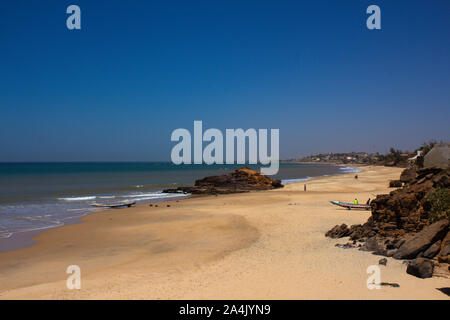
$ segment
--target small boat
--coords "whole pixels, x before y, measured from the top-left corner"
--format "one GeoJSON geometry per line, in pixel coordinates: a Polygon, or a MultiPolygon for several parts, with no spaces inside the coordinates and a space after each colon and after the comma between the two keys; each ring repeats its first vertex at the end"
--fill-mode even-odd
{"type": "Polygon", "coordinates": [[[124,202],[109,204],[105,204],[93,203],[90,205],[94,207],[107,208],[122,208],[131,207],[135,205],[137,203],[134,201],[132,202],[124,202]]]}
{"type": "Polygon", "coordinates": [[[347,210],[356,209],[361,209],[370,210],[370,205],[366,204],[359,204],[349,203],[338,201],[330,201],[331,204],[345,208],[349,209],[347,210]]]}

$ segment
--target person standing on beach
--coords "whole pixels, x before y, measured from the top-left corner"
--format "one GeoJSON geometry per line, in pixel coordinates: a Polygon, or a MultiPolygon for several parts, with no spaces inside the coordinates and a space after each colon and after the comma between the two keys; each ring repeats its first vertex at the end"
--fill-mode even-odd
{"type": "Polygon", "coordinates": [[[354,204],[358,204],[358,201],[355,197],[354,204]]]}

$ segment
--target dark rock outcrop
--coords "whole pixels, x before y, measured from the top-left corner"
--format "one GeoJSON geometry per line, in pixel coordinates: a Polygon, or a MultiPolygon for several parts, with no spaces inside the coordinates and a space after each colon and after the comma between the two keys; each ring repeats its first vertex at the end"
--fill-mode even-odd
{"type": "Polygon", "coordinates": [[[404,170],[403,170],[400,176],[400,181],[406,183],[411,183],[416,177],[416,170],[413,168],[408,168],[404,170]]]}
{"type": "Polygon", "coordinates": [[[450,255],[450,234],[449,232],[442,242],[441,250],[439,254],[442,256],[445,256],[450,255]]]}
{"type": "Polygon", "coordinates": [[[439,254],[438,255],[438,261],[441,262],[446,263],[450,263],[450,231],[446,236],[442,241],[442,242],[439,254]]]}
{"type": "Polygon", "coordinates": [[[243,167],[228,174],[217,176],[211,176],[198,180],[196,180],[194,186],[190,187],[179,187],[175,189],[167,189],[162,191],[166,193],[180,193],[203,194],[224,194],[246,192],[254,190],[268,190],[283,187],[280,180],[273,180],[267,176],[260,174],[258,171],[252,170],[246,167],[243,167]]]}
{"type": "Polygon", "coordinates": [[[423,258],[418,258],[408,263],[406,273],[407,271],[407,273],[420,278],[428,278],[432,277],[434,269],[434,264],[431,260],[423,258]]]}
{"type": "Polygon", "coordinates": [[[392,188],[397,188],[402,187],[403,184],[401,180],[391,180],[389,183],[389,187],[392,188]]]}
{"type": "MultiPolygon", "coordinates": [[[[349,228],[335,227],[326,234],[338,237],[350,236],[350,240],[365,242],[360,250],[370,251],[374,254],[401,259],[415,259],[408,268],[408,272],[422,278],[432,276],[434,265],[430,259],[434,259],[441,263],[450,263],[450,242],[449,219],[445,216],[446,209],[441,203],[445,198],[435,198],[438,191],[444,189],[450,190],[450,168],[444,164],[442,167],[423,167],[417,163],[401,173],[400,180],[392,180],[389,186],[399,188],[387,194],[377,196],[371,203],[372,213],[367,222],[361,225],[354,225],[349,228]],[[443,211],[442,215],[436,209],[443,211]]],[[[442,269],[440,265],[436,264],[437,268],[442,269]]],[[[444,265],[444,269],[450,269],[444,265]]]]}
{"type": "Polygon", "coordinates": [[[337,225],[330,230],[324,235],[331,238],[339,238],[347,236],[350,234],[350,230],[346,224],[342,224],[341,226],[337,225]]]}
{"type": "Polygon", "coordinates": [[[450,188],[450,169],[425,168],[417,170],[414,180],[410,180],[401,188],[393,191],[389,194],[379,195],[371,202],[372,215],[365,224],[355,227],[350,234],[351,240],[366,240],[370,237],[375,236],[401,238],[406,234],[418,232],[429,224],[429,220],[430,204],[427,197],[436,187],[446,188],[450,188]]]}
{"type": "Polygon", "coordinates": [[[394,258],[399,259],[412,259],[416,257],[419,253],[423,252],[428,249],[431,245],[440,240],[447,234],[449,226],[449,220],[441,220],[431,225],[426,227],[421,231],[406,241],[397,251],[393,256],[394,258]]]}
{"type": "Polygon", "coordinates": [[[426,258],[431,259],[435,257],[439,252],[441,248],[441,239],[430,246],[427,250],[423,252],[423,257],[426,258]]]}
{"type": "Polygon", "coordinates": [[[394,254],[397,250],[397,246],[398,240],[396,239],[388,238],[384,238],[376,236],[373,236],[367,240],[361,248],[360,250],[364,251],[368,251],[371,252],[376,255],[380,255],[390,257],[394,255],[394,254]]]}

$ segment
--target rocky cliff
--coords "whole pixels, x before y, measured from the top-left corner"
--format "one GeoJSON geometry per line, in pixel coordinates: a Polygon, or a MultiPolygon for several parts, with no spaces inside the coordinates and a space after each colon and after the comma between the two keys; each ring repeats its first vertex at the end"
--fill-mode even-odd
{"type": "Polygon", "coordinates": [[[448,196],[450,192],[450,168],[442,168],[430,167],[428,168],[409,168],[404,170],[401,175],[400,180],[403,186],[389,194],[379,195],[371,202],[372,214],[368,221],[362,225],[355,225],[348,227],[344,224],[336,226],[327,232],[326,236],[334,238],[349,236],[351,240],[365,242],[361,250],[371,251],[375,254],[402,259],[419,259],[411,264],[407,272],[419,277],[430,277],[430,259],[434,259],[435,263],[448,263],[450,259],[449,209],[450,205],[448,196]],[[437,191],[446,196],[436,199],[432,197],[437,191]]]}
{"type": "Polygon", "coordinates": [[[362,225],[353,227],[353,231],[350,237],[354,240],[359,240],[368,238],[375,235],[397,238],[412,232],[417,232],[423,229],[430,221],[430,215],[431,204],[428,195],[437,188],[450,189],[450,169],[428,168],[411,171],[411,169],[405,169],[401,176],[401,180],[405,183],[403,187],[394,191],[389,194],[377,196],[371,203],[372,215],[366,223],[362,225]]]}

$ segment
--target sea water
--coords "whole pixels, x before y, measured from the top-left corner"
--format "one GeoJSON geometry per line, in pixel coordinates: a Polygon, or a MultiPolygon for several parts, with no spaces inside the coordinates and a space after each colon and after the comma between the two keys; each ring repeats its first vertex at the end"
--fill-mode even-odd
{"type": "MultiPolygon", "coordinates": [[[[200,179],[207,176],[225,174],[243,165],[177,165],[167,162],[152,162],[122,163],[106,162],[104,163],[0,163],[0,245],[2,240],[10,237],[15,234],[36,230],[43,230],[63,225],[69,221],[100,210],[91,206],[92,203],[113,203],[125,201],[135,201],[139,204],[163,201],[190,195],[162,193],[162,189],[192,185],[196,179],[200,179]]],[[[271,178],[281,179],[286,183],[308,180],[315,177],[344,173],[355,172],[355,168],[331,165],[285,163],[280,166],[279,173],[271,178]]]]}

